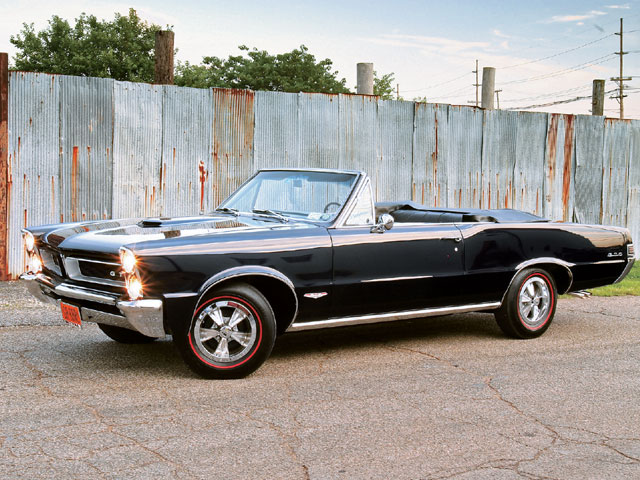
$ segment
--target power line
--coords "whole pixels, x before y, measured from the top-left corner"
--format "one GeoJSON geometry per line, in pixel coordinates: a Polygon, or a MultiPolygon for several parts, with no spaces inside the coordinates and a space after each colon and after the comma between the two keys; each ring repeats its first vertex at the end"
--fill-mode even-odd
{"type": "Polygon", "coordinates": [[[538,62],[559,56],[585,47],[599,42],[612,36],[616,34],[612,33],[598,39],[581,45],[573,48],[562,51],[552,55],[529,61],[511,65],[499,68],[502,70],[513,68],[538,62]]]}
{"type": "Polygon", "coordinates": [[[514,99],[507,99],[503,100],[503,103],[507,102],[509,103],[514,102],[518,102],[536,100],[544,98],[555,97],[572,93],[582,90],[589,89],[591,88],[591,83],[580,86],[569,88],[570,89],[561,90],[545,94],[540,95],[514,99]]]}
{"type": "MultiPolygon", "coordinates": [[[[553,102],[542,104],[531,105],[522,107],[511,107],[504,110],[526,110],[536,108],[540,108],[552,106],[560,104],[564,104],[592,98],[591,94],[584,96],[580,96],[568,99],[561,100],[553,102]]],[[[612,93],[616,91],[615,89],[604,92],[606,94],[604,95],[612,93]]]]}
{"type": "Polygon", "coordinates": [[[613,58],[617,54],[611,53],[604,56],[564,69],[537,76],[529,77],[500,83],[500,85],[506,85],[541,80],[551,78],[575,71],[581,70],[585,68],[605,62],[613,58]]]}
{"type": "Polygon", "coordinates": [[[470,72],[469,72],[464,73],[464,74],[454,78],[444,81],[440,83],[421,88],[417,89],[407,90],[402,90],[402,93],[414,92],[418,91],[422,91],[426,90],[447,84],[452,82],[463,78],[467,76],[470,72]]]}

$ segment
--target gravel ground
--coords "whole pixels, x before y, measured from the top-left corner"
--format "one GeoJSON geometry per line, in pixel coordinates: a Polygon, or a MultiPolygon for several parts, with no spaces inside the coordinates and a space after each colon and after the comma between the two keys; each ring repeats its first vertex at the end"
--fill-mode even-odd
{"type": "Polygon", "coordinates": [[[383,325],[290,334],[279,339],[271,359],[251,377],[234,381],[207,381],[194,377],[183,364],[168,338],[149,345],[121,345],[109,340],[93,324],[80,329],[62,324],[57,310],[32,301],[20,284],[0,284],[0,470],[3,478],[148,478],[409,479],[432,478],[477,479],[553,478],[571,479],[640,478],[640,297],[597,298],[561,300],[553,325],[543,337],[525,342],[503,338],[490,314],[468,314],[383,325]]]}

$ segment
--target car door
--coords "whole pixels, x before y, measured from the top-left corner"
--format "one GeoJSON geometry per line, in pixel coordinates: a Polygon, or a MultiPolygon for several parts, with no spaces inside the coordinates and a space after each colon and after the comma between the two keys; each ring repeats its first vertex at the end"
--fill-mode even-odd
{"type": "Polygon", "coordinates": [[[373,219],[373,206],[370,185],[361,190],[356,207],[344,224],[329,230],[333,246],[333,293],[332,312],[334,317],[411,310],[423,308],[463,304],[460,297],[459,286],[464,274],[462,237],[458,228],[453,224],[438,224],[396,223],[392,228],[381,233],[372,233],[373,219]]]}

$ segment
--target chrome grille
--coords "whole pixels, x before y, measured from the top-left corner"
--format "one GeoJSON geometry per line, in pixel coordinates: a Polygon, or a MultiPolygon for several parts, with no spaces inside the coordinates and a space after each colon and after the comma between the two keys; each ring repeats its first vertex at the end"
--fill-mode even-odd
{"type": "Polygon", "coordinates": [[[628,258],[634,258],[635,256],[635,251],[634,244],[631,243],[627,245],[627,250],[628,258]]]}
{"type": "Polygon", "coordinates": [[[45,247],[39,248],[39,252],[43,265],[44,269],[48,270],[58,275],[62,276],[62,267],[61,269],[62,262],[59,254],[55,251],[49,248],[45,247]]]}
{"type": "Polygon", "coordinates": [[[70,279],[99,284],[117,286],[124,286],[125,284],[122,274],[120,263],[73,257],[66,257],[64,260],[65,269],[70,279]]]}

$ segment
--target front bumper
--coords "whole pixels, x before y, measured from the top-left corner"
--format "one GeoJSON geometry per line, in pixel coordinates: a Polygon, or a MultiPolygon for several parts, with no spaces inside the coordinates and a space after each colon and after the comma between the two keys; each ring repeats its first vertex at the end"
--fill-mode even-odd
{"type": "Polygon", "coordinates": [[[124,301],[112,294],[65,283],[54,285],[50,278],[41,273],[36,275],[25,273],[20,276],[20,280],[24,282],[32,295],[44,302],[58,305],[60,301],[84,301],[116,307],[120,315],[81,305],[80,311],[82,320],[87,322],[107,324],[137,331],[142,334],[150,337],[159,338],[165,336],[163,317],[163,301],[158,299],[143,299],[132,301],[124,301]]]}

